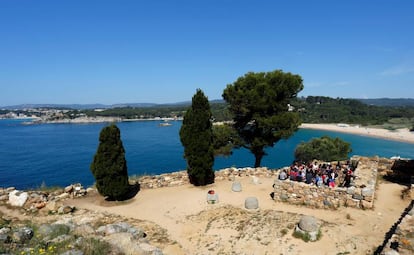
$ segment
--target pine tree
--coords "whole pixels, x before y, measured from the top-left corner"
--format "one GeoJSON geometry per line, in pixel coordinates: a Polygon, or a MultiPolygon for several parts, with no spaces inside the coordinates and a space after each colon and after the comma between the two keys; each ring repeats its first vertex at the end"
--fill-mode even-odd
{"type": "Polygon", "coordinates": [[[108,197],[108,199],[123,200],[127,194],[129,190],[127,167],[125,156],[125,151],[120,136],[120,129],[114,124],[103,128],[100,133],[99,141],[99,145],[90,168],[96,180],[96,188],[101,195],[108,197]]]}
{"type": "Polygon", "coordinates": [[[214,183],[214,172],[212,168],[214,163],[213,135],[211,118],[212,116],[210,105],[207,98],[199,88],[192,99],[192,104],[185,114],[180,132],[180,138],[181,142],[184,147],[184,156],[187,162],[187,170],[189,177],[191,183],[196,186],[203,186],[209,184],[214,183]]]}
{"type": "Polygon", "coordinates": [[[273,147],[279,140],[289,138],[297,129],[301,122],[299,114],[290,110],[288,106],[291,102],[303,88],[302,79],[299,75],[284,72],[280,70],[276,70],[271,72],[264,72],[256,73],[250,72],[239,78],[232,84],[227,85],[223,93],[223,97],[229,106],[229,110],[233,115],[234,127],[238,134],[241,140],[241,146],[250,150],[255,157],[255,167],[259,167],[262,159],[266,154],[265,147],[273,147]]]}

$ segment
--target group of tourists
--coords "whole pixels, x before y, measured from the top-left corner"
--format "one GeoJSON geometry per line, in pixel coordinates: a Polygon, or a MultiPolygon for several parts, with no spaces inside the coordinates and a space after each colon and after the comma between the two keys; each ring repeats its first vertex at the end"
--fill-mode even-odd
{"type": "Polygon", "coordinates": [[[292,181],[304,182],[311,185],[315,185],[319,187],[323,186],[327,186],[331,188],[338,186],[349,187],[353,178],[355,178],[354,171],[356,166],[352,166],[349,161],[342,165],[339,161],[336,165],[329,163],[319,163],[315,161],[315,162],[307,164],[296,162],[289,167],[291,168],[281,170],[278,177],[279,180],[284,180],[289,179],[292,181]]]}

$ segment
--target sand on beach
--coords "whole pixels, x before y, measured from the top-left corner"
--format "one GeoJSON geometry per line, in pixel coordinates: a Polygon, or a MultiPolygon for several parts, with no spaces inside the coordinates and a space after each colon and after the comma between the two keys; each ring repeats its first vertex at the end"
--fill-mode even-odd
{"type": "Polygon", "coordinates": [[[364,136],[376,137],[378,138],[391,140],[404,142],[409,143],[414,143],[414,132],[410,132],[407,128],[404,129],[390,130],[378,128],[363,127],[356,125],[355,126],[344,124],[315,124],[305,123],[300,126],[300,128],[309,129],[325,130],[330,131],[340,132],[354,134],[364,136]]]}
{"type": "Polygon", "coordinates": [[[163,249],[164,254],[281,254],[337,254],[341,252],[348,254],[371,254],[383,241],[384,235],[397,220],[408,203],[400,198],[401,190],[405,187],[398,184],[388,183],[382,183],[378,184],[377,196],[374,210],[365,210],[345,207],[341,207],[337,210],[314,209],[275,202],[270,198],[269,194],[272,190],[273,178],[260,178],[259,183],[255,184],[250,177],[238,177],[242,187],[242,192],[235,192],[231,190],[232,181],[223,180],[204,187],[195,187],[189,184],[176,187],[167,187],[156,189],[142,189],[135,198],[125,202],[107,202],[98,194],[89,195],[85,198],[67,200],[66,204],[89,210],[108,213],[134,219],[150,221],[165,229],[169,239],[175,241],[167,243],[160,242],[153,244],[163,249]],[[301,215],[311,215],[322,221],[322,238],[316,242],[305,242],[292,236],[293,226],[297,224],[301,215]],[[255,211],[249,211],[243,208],[245,199],[251,196],[258,197],[260,210],[255,211]],[[219,203],[209,205],[206,201],[207,191],[213,188],[219,197],[219,203]]]}

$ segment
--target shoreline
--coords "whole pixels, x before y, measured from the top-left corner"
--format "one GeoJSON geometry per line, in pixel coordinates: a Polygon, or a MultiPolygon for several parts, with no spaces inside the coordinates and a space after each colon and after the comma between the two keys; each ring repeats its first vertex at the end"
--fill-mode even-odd
{"type": "MultiPolygon", "coordinates": [[[[396,141],[405,143],[414,144],[414,132],[412,132],[407,128],[393,130],[389,130],[381,128],[377,128],[365,127],[357,125],[352,125],[340,123],[303,123],[298,127],[301,129],[309,129],[330,131],[344,133],[369,137],[380,138],[380,139],[396,141]]],[[[150,118],[127,119],[112,117],[80,117],[82,118],[55,120],[37,120],[24,122],[25,125],[40,124],[90,124],[114,122],[130,122],[153,121],[182,121],[181,118],[162,117],[150,118]]],[[[214,125],[219,125],[224,122],[218,122],[214,125]]],[[[25,120],[25,118],[19,118],[19,120],[25,120]]]]}
{"type": "MultiPolygon", "coordinates": [[[[310,123],[303,123],[298,127],[301,129],[308,129],[321,130],[345,133],[369,137],[379,138],[382,139],[414,144],[414,132],[412,132],[407,128],[393,130],[389,130],[382,128],[363,127],[358,125],[351,125],[340,123],[316,123],[318,124],[310,123]]],[[[182,118],[175,118],[165,117],[161,118],[133,119],[125,119],[113,117],[86,117],[81,118],[72,119],[52,120],[48,121],[39,119],[32,121],[22,122],[26,125],[39,124],[92,124],[96,123],[119,122],[130,122],[153,121],[182,121],[182,118]]],[[[224,122],[217,122],[213,125],[219,125],[224,122]]],[[[19,120],[25,120],[25,118],[19,118],[19,120]]],[[[18,119],[17,117],[12,119],[18,119]]]]}
{"type": "Polygon", "coordinates": [[[318,124],[304,123],[299,126],[299,128],[304,129],[312,129],[330,131],[345,133],[363,136],[395,141],[407,143],[414,144],[414,132],[410,132],[407,128],[402,129],[398,129],[394,131],[389,130],[380,128],[374,128],[355,126],[344,124],[318,124]]]}

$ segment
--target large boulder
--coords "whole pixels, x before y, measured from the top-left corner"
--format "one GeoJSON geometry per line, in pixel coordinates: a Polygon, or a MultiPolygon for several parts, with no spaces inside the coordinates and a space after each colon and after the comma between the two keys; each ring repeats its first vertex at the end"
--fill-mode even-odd
{"type": "Polygon", "coordinates": [[[22,244],[27,242],[31,240],[33,237],[34,233],[33,229],[32,229],[28,227],[21,227],[23,228],[16,229],[12,234],[12,241],[16,243],[22,244]]]}
{"type": "Polygon", "coordinates": [[[162,255],[162,251],[157,248],[149,244],[146,244],[141,242],[137,242],[132,236],[130,233],[123,232],[121,233],[117,233],[107,236],[104,237],[105,242],[106,241],[117,248],[121,252],[124,254],[128,254],[157,255],[162,255]]]}
{"type": "Polygon", "coordinates": [[[129,224],[125,222],[120,222],[118,223],[110,224],[103,226],[99,227],[96,231],[97,233],[102,235],[107,236],[119,233],[130,233],[133,238],[137,239],[146,237],[145,233],[142,229],[134,227],[129,224]]]}
{"type": "Polygon", "coordinates": [[[242,191],[242,187],[240,182],[236,181],[232,183],[232,191],[235,192],[240,192],[242,191]]]}
{"type": "Polygon", "coordinates": [[[49,201],[46,205],[45,207],[47,211],[51,211],[53,212],[57,211],[57,210],[59,207],[57,203],[55,202],[57,201],[49,201]]]}
{"type": "Polygon", "coordinates": [[[255,197],[249,197],[245,199],[245,208],[250,210],[253,209],[258,209],[259,207],[258,199],[255,197]]]}
{"type": "Polygon", "coordinates": [[[0,229],[0,244],[3,243],[9,243],[11,242],[11,238],[10,238],[9,234],[11,230],[12,229],[4,227],[0,229]]]}
{"type": "Polygon", "coordinates": [[[72,213],[75,209],[74,207],[66,205],[64,205],[58,208],[58,214],[65,214],[72,213]]]}
{"type": "Polygon", "coordinates": [[[28,198],[28,194],[29,193],[16,190],[14,190],[9,193],[9,204],[13,206],[20,207],[22,207],[26,202],[28,198]]]}

